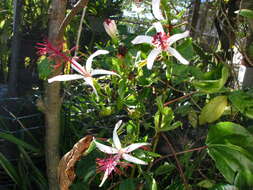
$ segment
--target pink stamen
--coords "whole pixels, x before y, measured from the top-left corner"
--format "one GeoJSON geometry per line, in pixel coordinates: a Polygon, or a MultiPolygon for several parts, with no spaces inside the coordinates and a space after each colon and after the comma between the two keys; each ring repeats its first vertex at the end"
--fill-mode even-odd
{"type": "MultiPolygon", "coordinates": [[[[69,62],[75,66],[85,77],[90,77],[91,75],[83,68],[78,66],[73,60],[75,58],[72,58],[72,59],[65,54],[58,49],[60,48],[53,47],[53,46],[49,41],[45,40],[44,39],[44,43],[38,43],[36,44],[43,47],[36,47],[38,50],[38,54],[40,55],[44,55],[49,54],[49,57],[54,57],[58,56],[63,58],[65,61],[69,62]]],[[[58,63],[57,66],[58,67],[59,67],[58,63]]]]}
{"type": "Polygon", "coordinates": [[[111,24],[112,20],[110,19],[105,19],[106,24],[109,25],[111,24]]]}
{"type": "Polygon", "coordinates": [[[160,48],[165,51],[167,50],[169,45],[168,46],[168,41],[169,35],[168,35],[165,33],[159,32],[153,36],[153,38],[152,42],[156,47],[160,48]]]}

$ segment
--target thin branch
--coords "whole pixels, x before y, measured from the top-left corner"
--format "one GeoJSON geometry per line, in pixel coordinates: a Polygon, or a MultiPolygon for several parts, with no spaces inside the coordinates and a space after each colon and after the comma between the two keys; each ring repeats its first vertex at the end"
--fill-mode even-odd
{"type": "Polygon", "coordinates": [[[161,133],[162,136],[168,145],[172,153],[174,158],[175,158],[176,164],[178,169],[183,182],[184,186],[186,190],[189,190],[189,186],[186,179],[181,165],[177,157],[175,150],[169,140],[164,133],[161,133]]]}
{"type": "Polygon", "coordinates": [[[177,98],[163,104],[165,105],[162,106],[166,106],[173,103],[181,100],[187,98],[197,92],[193,92],[188,94],[187,94],[178,98],[177,98]]]}
{"type": "Polygon", "coordinates": [[[73,17],[85,7],[87,6],[88,2],[88,0],[79,0],[74,6],[71,11],[67,14],[62,23],[59,30],[58,34],[58,38],[64,35],[64,32],[66,28],[71,21],[73,17]]]}
{"type": "MultiPolygon", "coordinates": [[[[208,146],[201,146],[203,147],[199,147],[188,150],[175,153],[175,155],[179,155],[191,152],[198,151],[208,148],[208,146]]],[[[170,154],[163,156],[159,158],[154,161],[154,164],[164,159],[174,156],[174,154],[170,154]]]]}
{"type": "Polygon", "coordinates": [[[83,10],[80,22],[77,36],[76,44],[75,48],[76,47],[74,55],[75,58],[77,56],[79,49],[80,38],[83,24],[84,17],[85,15],[87,6],[83,8],[83,10]]]}

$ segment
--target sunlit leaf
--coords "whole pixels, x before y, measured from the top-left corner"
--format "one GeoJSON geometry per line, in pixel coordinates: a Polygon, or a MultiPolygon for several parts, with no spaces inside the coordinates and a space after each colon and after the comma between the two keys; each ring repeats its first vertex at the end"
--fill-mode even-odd
{"type": "Polygon", "coordinates": [[[208,147],[208,152],[209,154],[215,162],[216,166],[229,183],[234,184],[240,189],[249,190],[253,185],[253,135],[243,127],[237,124],[230,122],[222,122],[210,127],[207,138],[206,143],[208,147]]]}
{"type": "Polygon", "coordinates": [[[221,117],[227,105],[227,97],[225,96],[219,96],[214,98],[213,98],[209,103],[205,105],[203,109],[202,108],[201,113],[199,117],[199,121],[200,125],[207,123],[211,123],[215,121],[221,117]]]}

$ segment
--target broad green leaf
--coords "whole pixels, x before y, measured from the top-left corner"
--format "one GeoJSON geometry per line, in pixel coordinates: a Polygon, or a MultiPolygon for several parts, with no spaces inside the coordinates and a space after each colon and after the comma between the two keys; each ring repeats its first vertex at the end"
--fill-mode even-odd
{"type": "Polygon", "coordinates": [[[12,163],[6,159],[6,158],[1,152],[0,154],[0,164],[1,166],[10,177],[17,185],[21,184],[22,179],[20,177],[12,163]]]}
{"type": "Polygon", "coordinates": [[[209,190],[240,190],[235,186],[227,184],[219,184],[217,185],[216,185],[212,188],[209,190]]]}
{"type": "Polygon", "coordinates": [[[129,178],[121,182],[119,186],[119,190],[135,190],[135,186],[134,179],[129,178]]]}
{"type": "Polygon", "coordinates": [[[178,46],[177,45],[177,49],[182,55],[185,59],[190,60],[193,58],[195,52],[194,52],[192,43],[192,39],[190,38],[189,38],[185,40],[178,46]]]}
{"type": "Polygon", "coordinates": [[[227,80],[229,76],[229,69],[225,64],[220,71],[220,68],[218,68],[205,74],[205,76],[203,80],[197,80],[193,82],[193,85],[202,92],[207,93],[214,93],[220,91],[223,87],[227,80]]]}
{"type": "Polygon", "coordinates": [[[2,138],[15,144],[19,146],[25,147],[24,148],[32,151],[35,152],[39,153],[40,151],[39,149],[29,144],[22,140],[17,138],[13,135],[12,134],[4,133],[0,132],[0,138],[2,138]]]}
{"type": "Polygon", "coordinates": [[[219,119],[222,115],[227,105],[227,97],[225,96],[218,96],[214,98],[209,102],[209,103],[205,105],[203,109],[202,109],[199,117],[199,121],[200,125],[207,123],[211,123],[219,119]]]}
{"type": "Polygon", "coordinates": [[[240,91],[236,91],[234,92],[233,92],[228,96],[230,101],[231,101],[232,105],[241,112],[241,113],[250,118],[253,119],[253,94],[249,92],[240,91]]]}
{"type": "Polygon", "coordinates": [[[246,17],[252,19],[253,17],[253,10],[247,9],[242,9],[238,11],[236,11],[236,13],[240,13],[238,14],[244,17],[246,17]]]}
{"type": "Polygon", "coordinates": [[[206,143],[208,147],[208,152],[209,154],[215,162],[216,166],[229,183],[234,184],[240,189],[248,190],[248,188],[253,186],[253,151],[253,135],[243,127],[237,124],[230,122],[222,122],[210,127],[207,138],[206,143]]]}

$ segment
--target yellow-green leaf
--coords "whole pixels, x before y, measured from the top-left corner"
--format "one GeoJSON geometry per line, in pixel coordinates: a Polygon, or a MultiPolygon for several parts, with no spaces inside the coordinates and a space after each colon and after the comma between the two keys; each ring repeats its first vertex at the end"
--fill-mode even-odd
{"type": "Polygon", "coordinates": [[[211,123],[215,121],[220,118],[224,111],[227,105],[227,97],[225,96],[219,96],[214,98],[213,98],[209,103],[205,105],[201,112],[200,116],[199,117],[199,121],[200,125],[207,123],[211,123]]]}

